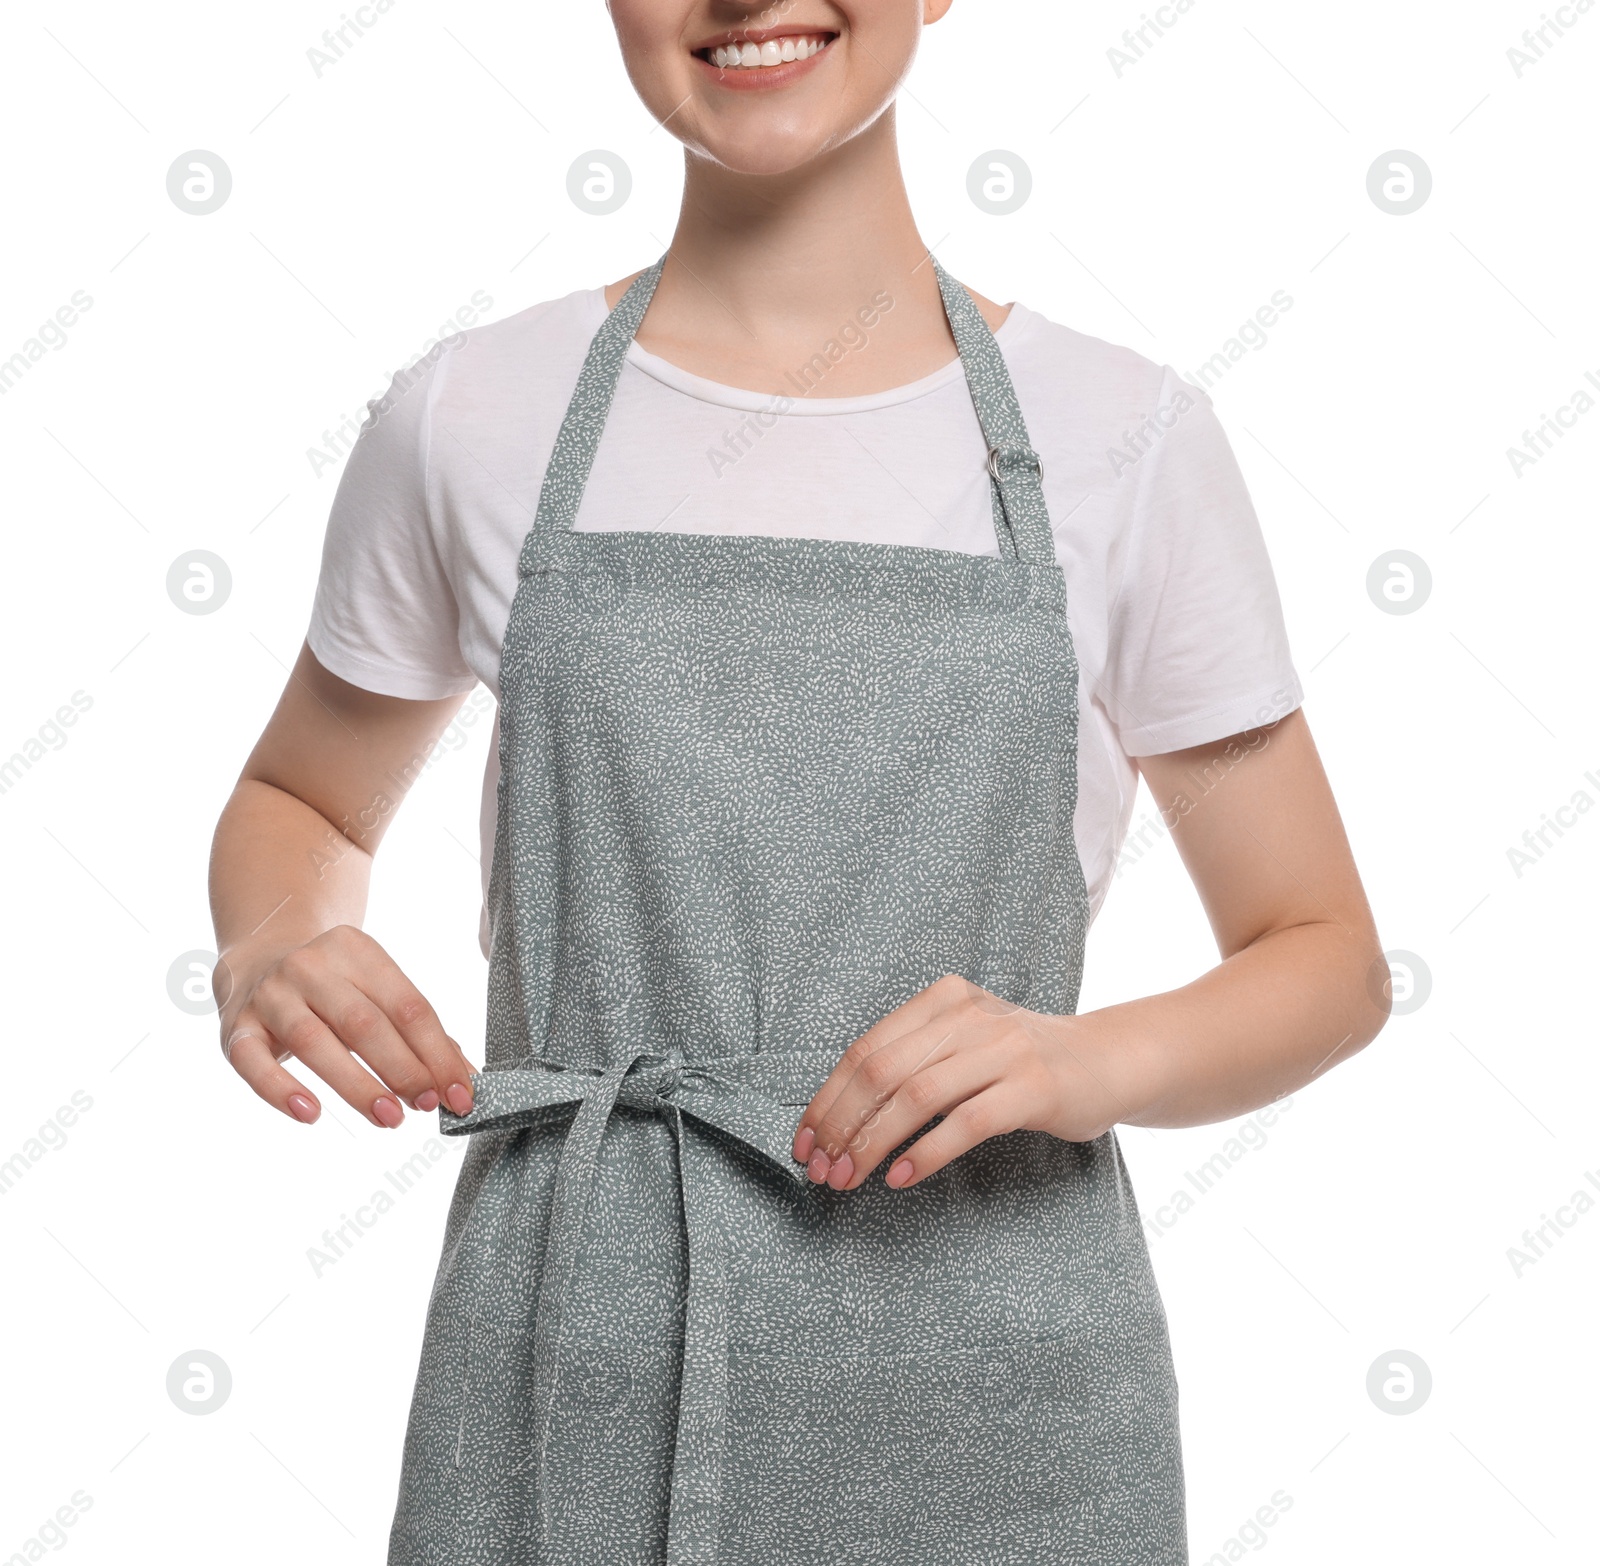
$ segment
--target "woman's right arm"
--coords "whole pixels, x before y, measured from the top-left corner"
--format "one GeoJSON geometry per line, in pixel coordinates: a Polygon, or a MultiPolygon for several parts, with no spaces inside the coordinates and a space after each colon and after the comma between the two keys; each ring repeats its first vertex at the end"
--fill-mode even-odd
{"type": "Polygon", "coordinates": [[[310,1123],[321,1113],[316,1094],[280,1062],[291,1056],[376,1125],[394,1127],[404,1118],[398,1099],[426,1113],[443,1101],[460,1114],[471,1108],[470,1065],[429,1004],[378,943],[362,931],[373,855],[406,792],[464,699],[464,694],[424,702],[374,694],[333,675],[303,646],[278,706],[248,759],[216,827],[210,866],[210,895],[219,958],[213,977],[225,1057],[259,1096],[290,1117],[310,1123]]]}

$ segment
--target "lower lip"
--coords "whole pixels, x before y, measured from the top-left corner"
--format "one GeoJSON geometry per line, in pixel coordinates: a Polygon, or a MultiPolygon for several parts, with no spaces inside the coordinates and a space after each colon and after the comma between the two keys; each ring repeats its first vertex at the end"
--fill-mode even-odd
{"type": "Polygon", "coordinates": [[[690,57],[716,85],[736,91],[756,91],[784,87],[802,77],[829,55],[838,38],[834,38],[822,49],[806,59],[753,68],[722,68],[696,55],[690,57]]]}

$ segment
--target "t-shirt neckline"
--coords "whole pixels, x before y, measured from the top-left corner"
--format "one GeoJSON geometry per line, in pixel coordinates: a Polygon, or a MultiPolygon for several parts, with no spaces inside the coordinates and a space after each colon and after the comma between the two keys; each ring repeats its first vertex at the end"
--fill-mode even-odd
{"type": "MultiPolygon", "coordinates": [[[[870,394],[842,397],[823,397],[803,394],[799,386],[789,395],[736,387],[695,374],[651,352],[634,340],[629,347],[626,363],[674,390],[709,403],[743,411],[778,411],[789,414],[816,415],[857,413],[913,401],[964,376],[959,355],[918,380],[870,394]]],[[[1027,310],[1020,302],[1012,301],[1005,319],[994,332],[996,344],[1005,349],[1024,327],[1027,310]]],[[[595,330],[609,314],[603,284],[588,291],[595,330]]]]}

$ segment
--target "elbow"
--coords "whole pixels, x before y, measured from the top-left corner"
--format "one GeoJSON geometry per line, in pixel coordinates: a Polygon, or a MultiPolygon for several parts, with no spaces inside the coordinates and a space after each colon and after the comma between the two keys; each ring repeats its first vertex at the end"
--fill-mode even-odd
{"type": "Polygon", "coordinates": [[[1383,1030],[1394,1012],[1397,988],[1402,1001],[1415,993],[1416,975],[1406,960],[1410,954],[1396,953],[1393,962],[1373,930],[1363,943],[1360,959],[1347,987],[1347,1011],[1351,1032],[1352,1053],[1372,1043],[1383,1030]]]}
{"type": "Polygon", "coordinates": [[[1319,952],[1310,958],[1315,975],[1308,997],[1317,1019],[1312,1027],[1318,1059],[1311,1076],[1316,1077],[1365,1049],[1378,1037],[1395,1011],[1397,998],[1402,1011],[1415,989],[1416,975],[1405,963],[1409,953],[1385,953],[1375,929],[1368,924],[1365,930],[1337,918],[1308,922],[1316,927],[1322,944],[1319,952]]]}

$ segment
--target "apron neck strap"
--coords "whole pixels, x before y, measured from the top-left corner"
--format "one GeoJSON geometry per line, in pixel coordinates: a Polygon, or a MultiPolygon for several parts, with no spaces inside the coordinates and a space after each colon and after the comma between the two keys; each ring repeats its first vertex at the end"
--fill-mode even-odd
{"type": "MultiPolygon", "coordinates": [[[[987,448],[993,519],[1001,557],[1051,564],[1056,559],[1051,526],[1043,495],[1039,459],[1031,444],[1009,372],[990,328],[965,288],[929,254],[987,448]]],[[[530,565],[541,537],[572,528],[626,356],[660,278],[668,251],[636,278],[593,336],[545,472],[536,517],[523,548],[523,566],[530,565]]]]}
{"type": "Polygon", "coordinates": [[[1053,564],[1056,559],[1052,529],[1042,489],[1042,464],[1032,445],[1009,372],[991,329],[965,287],[947,272],[930,252],[928,257],[936,274],[948,321],[959,352],[969,390],[987,446],[993,517],[1001,554],[1036,563],[1053,564]]]}

